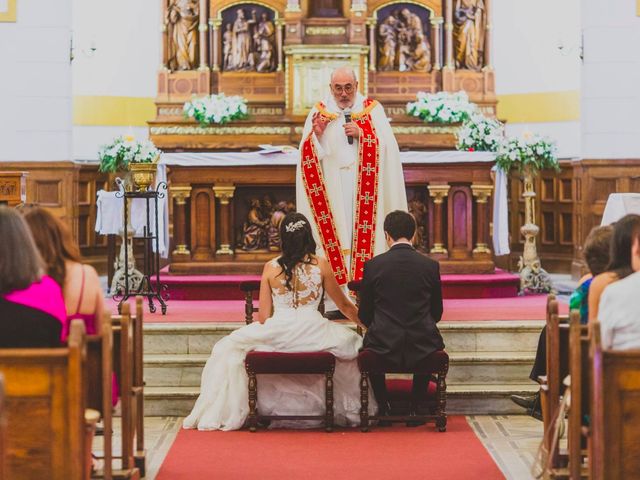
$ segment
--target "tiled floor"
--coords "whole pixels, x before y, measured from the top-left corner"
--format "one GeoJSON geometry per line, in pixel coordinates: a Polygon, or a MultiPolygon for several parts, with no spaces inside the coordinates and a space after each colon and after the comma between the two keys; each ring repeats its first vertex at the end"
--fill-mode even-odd
{"type": "MultiPolygon", "coordinates": [[[[503,472],[507,479],[520,480],[532,479],[531,467],[542,436],[542,423],[528,416],[515,416],[471,416],[467,417],[469,423],[503,472]]],[[[145,441],[147,452],[147,474],[146,479],[153,480],[157,474],[163,461],[169,450],[182,423],[182,418],[176,417],[146,417],[145,422],[145,441]]],[[[114,428],[117,440],[113,443],[118,443],[119,427],[119,419],[115,419],[114,428]]],[[[97,437],[95,444],[95,451],[102,451],[101,438],[97,437]]],[[[115,445],[115,450],[119,452],[119,445],[115,445]]],[[[118,460],[113,465],[118,468],[118,460]]]]}

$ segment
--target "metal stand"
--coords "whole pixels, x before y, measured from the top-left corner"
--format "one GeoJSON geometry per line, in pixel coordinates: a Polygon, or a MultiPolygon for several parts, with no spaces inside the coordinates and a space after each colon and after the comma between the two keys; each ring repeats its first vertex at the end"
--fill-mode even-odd
{"type": "Polygon", "coordinates": [[[158,200],[164,198],[167,187],[166,183],[162,182],[157,185],[156,190],[138,191],[132,192],[120,191],[115,195],[120,198],[124,197],[124,239],[128,239],[129,233],[129,201],[133,199],[144,199],[146,204],[146,224],[143,230],[144,249],[142,278],[132,282],[130,277],[134,272],[129,273],[129,255],[133,256],[133,249],[123,248],[124,257],[123,261],[124,269],[124,291],[120,288],[114,292],[114,300],[119,298],[118,309],[119,313],[123,303],[133,296],[142,296],[147,297],[151,314],[157,310],[153,300],[155,298],[160,303],[162,314],[166,314],[167,306],[165,302],[167,297],[166,292],[167,286],[160,283],[159,231],[158,200]],[[151,201],[155,205],[153,218],[151,218],[151,201]],[[155,275],[155,282],[151,281],[155,275]]]}

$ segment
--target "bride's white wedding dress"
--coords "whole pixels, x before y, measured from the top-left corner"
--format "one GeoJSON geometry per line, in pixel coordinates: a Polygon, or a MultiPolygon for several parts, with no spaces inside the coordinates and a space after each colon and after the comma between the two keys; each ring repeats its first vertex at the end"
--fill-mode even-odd
{"type": "MultiPolygon", "coordinates": [[[[334,379],[334,412],[336,424],[346,426],[359,424],[360,395],[359,390],[360,373],[355,359],[362,344],[362,339],[348,327],[325,319],[317,310],[323,294],[321,268],[312,264],[300,264],[294,268],[293,291],[286,289],[284,278],[279,288],[272,288],[274,315],[263,324],[256,322],[239,329],[217,342],[203,370],[200,395],[191,413],[183,422],[184,428],[196,428],[200,430],[233,430],[242,428],[248,415],[248,379],[244,366],[245,353],[253,350],[264,351],[293,352],[327,351],[337,357],[334,379]]],[[[324,377],[320,375],[258,375],[258,413],[264,415],[323,415],[325,406],[324,377]]],[[[319,425],[307,421],[273,423],[271,425],[302,428],[319,425]]],[[[374,414],[377,407],[370,391],[370,414],[374,414]]]]}

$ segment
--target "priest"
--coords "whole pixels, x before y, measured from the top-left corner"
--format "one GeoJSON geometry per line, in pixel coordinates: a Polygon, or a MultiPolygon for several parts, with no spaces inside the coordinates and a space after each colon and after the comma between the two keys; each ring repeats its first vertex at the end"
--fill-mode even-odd
{"type": "MultiPolygon", "coordinates": [[[[383,226],[384,217],[393,210],[408,210],[403,173],[397,142],[383,108],[379,102],[363,97],[358,91],[358,82],[354,71],[346,66],[333,70],[330,83],[330,94],[325,101],[317,103],[307,117],[300,147],[300,160],[297,167],[297,210],[311,220],[319,254],[328,259],[338,284],[346,285],[349,280],[361,279],[364,263],[372,257],[385,251],[386,247],[383,226]]],[[[333,305],[326,305],[326,311],[334,310],[333,305]]]]}

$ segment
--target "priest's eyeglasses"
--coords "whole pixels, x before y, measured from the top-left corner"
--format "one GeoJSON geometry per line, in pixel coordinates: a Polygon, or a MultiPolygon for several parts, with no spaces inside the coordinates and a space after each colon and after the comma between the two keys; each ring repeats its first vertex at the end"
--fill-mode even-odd
{"type": "Polygon", "coordinates": [[[332,89],[333,89],[335,93],[340,94],[345,93],[349,94],[353,93],[353,92],[355,88],[353,84],[347,84],[343,86],[344,85],[335,84],[337,85],[332,85],[332,89]]]}

